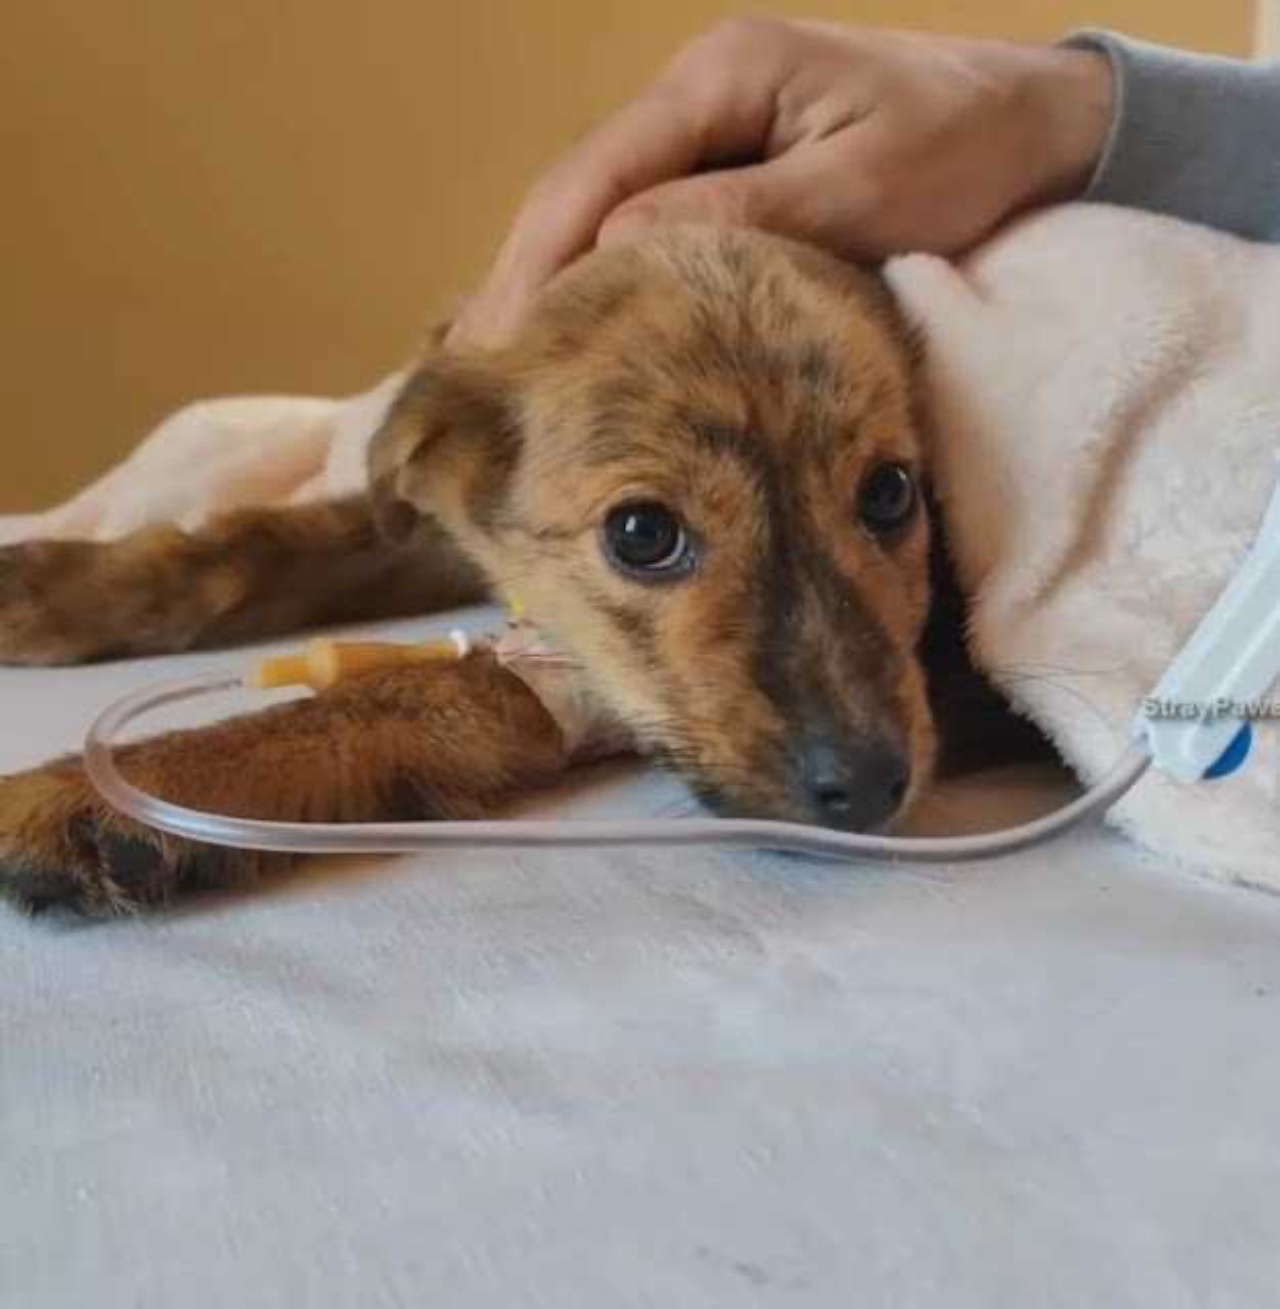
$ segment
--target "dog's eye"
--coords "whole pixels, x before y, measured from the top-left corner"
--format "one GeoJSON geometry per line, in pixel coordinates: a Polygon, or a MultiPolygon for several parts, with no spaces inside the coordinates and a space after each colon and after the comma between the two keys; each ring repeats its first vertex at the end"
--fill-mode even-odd
{"type": "Polygon", "coordinates": [[[603,541],[606,552],[612,562],[626,572],[649,574],[665,574],[682,568],[691,560],[687,532],[673,512],[658,502],[636,501],[621,504],[610,511],[603,524],[603,541]]]}
{"type": "Polygon", "coordinates": [[[883,463],[872,469],[863,481],[858,493],[857,510],[859,519],[868,530],[877,535],[884,535],[902,527],[912,516],[917,506],[918,498],[915,480],[910,469],[900,463],[883,463]]]}

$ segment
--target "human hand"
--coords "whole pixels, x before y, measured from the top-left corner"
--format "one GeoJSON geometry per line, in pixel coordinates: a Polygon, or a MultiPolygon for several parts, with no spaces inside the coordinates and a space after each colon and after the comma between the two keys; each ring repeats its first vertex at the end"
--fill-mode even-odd
{"type": "Polygon", "coordinates": [[[1103,148],[1112,113],[1112,77],[1107,56],[1094,52],[766,18],[739,18],[720,25],[684,48],[646,90],[595,129],[539,180],[518,213],[483,290],[465,306],[449,335],[450,345],[497,345],[515,331],[535,294],[559,269],[593,246],[629,238],[652,224],[688,221],[761,228],[810,242],[843,257],[873,260],[910,249],[949,254],[967,248],[1019,209],[1074,196],[1084,188],[1103,148]]]}

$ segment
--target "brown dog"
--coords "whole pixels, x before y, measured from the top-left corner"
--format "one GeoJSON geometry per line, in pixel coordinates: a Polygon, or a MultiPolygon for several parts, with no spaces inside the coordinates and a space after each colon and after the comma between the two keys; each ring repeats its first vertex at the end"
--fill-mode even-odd
{"type": "MultiPolygon", "coordinates": [[[[650,754],[669,762],[714,810],[864,830],[891,824],[930,781],[936,745],[920,645],[930,602],[930,529],[923,486],[927,453],[915,399],[912,344],[877,278],[780,238],[688,228],[584,259],[555,281],[516,344],[498,354],[458,357],[433,348],[406,385],[371,448],[370,500],[320,508],[234,514],[194,537],[166,528],[105,545],[37,543],[0,552],[0,659],[49,663],[169,651],[278,633],[305,624],[441,609],[492,592],[517,592],[541,629],[584,664],[594,687],[650,754]]],[[[475,816],[557,775],[568,763],[557,726],[530,691],[483,653],[452,666],[368,674],[306,701],[132,747],[122,758],[137,781],[187,805],[259,817],[358,820],[475,816]]],[[[260,869],[263,858],[196,849],[114,817],[95,799],[74,759],[0,782],[0,890],[27,907],[62,901],[96,912],[156,902],[182,886],[227,882],[260,869]]],[[[942,615],[953,637],[959,614],[942,615]]]]}

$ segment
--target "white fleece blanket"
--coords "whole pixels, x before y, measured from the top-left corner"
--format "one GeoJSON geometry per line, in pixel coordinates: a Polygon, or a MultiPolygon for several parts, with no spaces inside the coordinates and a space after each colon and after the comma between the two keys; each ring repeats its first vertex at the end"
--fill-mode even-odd
{"type": "MultiPolygon", "coordinates": [[[[1280,248],[1251,244],[1186,224],[1106,207],[1074,206],[1046,213],[1006,231],[958,267],[922,255],[899,260],[888,271],[897,295],[925,332],[941,486],[962,585],[973,599],[972,644],[976,660],[1053,739],[1080,776],[1092,782],[1120,755],[1135,711],[1242,562],[1275,488],[1280,433],[1280,248]]],[[[1145,846],[1217,876],[1280,890],[1280,730],[1266,720],[1244,771],[1220,782],[1184,785],[1161,774],[1150,776],[1113,812],[1113,819],[1145,846]]]]}
{"type": "MultiPolygon", "coordinates": [[[[1083,779],[1095,780],[1123,750],[1133,712],[1232,575],[1261,519],[1275,482],[1280,403],[1280,252],[1168,220],[1099,206],[1067,206],[1016,224],[958,265],[923,255],[893,261],[888,278],[927,342],[926,378],[938,441],[938,476],[962,582],[974,601],[972,641],[977,661],[1052,738],[1083,779]]],[[[267,397],[205,401],[168,418],[125,463],[68,503],[42,515],[0,520],[0,540],[39,536],[109,539],[152,522],[173,521],[190,528],[235,505],[305,501],[348,493],[363,486],[363,450],[395,387],[393,376],[368,393],[343,400],[267,397]]],[[[1279,731],[1263,723],[1248,768],[1226,781],[1189,787],[1155,775],[1144,780],[1112,817],[1142,845],[1220,878],[1280,889],[1279,731]]]]}

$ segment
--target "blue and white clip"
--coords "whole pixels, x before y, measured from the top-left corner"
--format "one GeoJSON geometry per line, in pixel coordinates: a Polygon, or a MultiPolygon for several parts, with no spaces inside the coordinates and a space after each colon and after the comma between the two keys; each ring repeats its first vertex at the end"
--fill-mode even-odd
{"type": "Polygon", "coordinates": [[[1280,490],[1278,486],[1247,559],[1144,704],[1165,707],[1165,712],[1141,711],[1135,721],[1135,734],[1144,739],[1155,767],[1184,783],[1227,776],[1245,763],[1252,744],[1251,719],[1269,711],[1263,700],[1280,677],[1280,490]]]}

